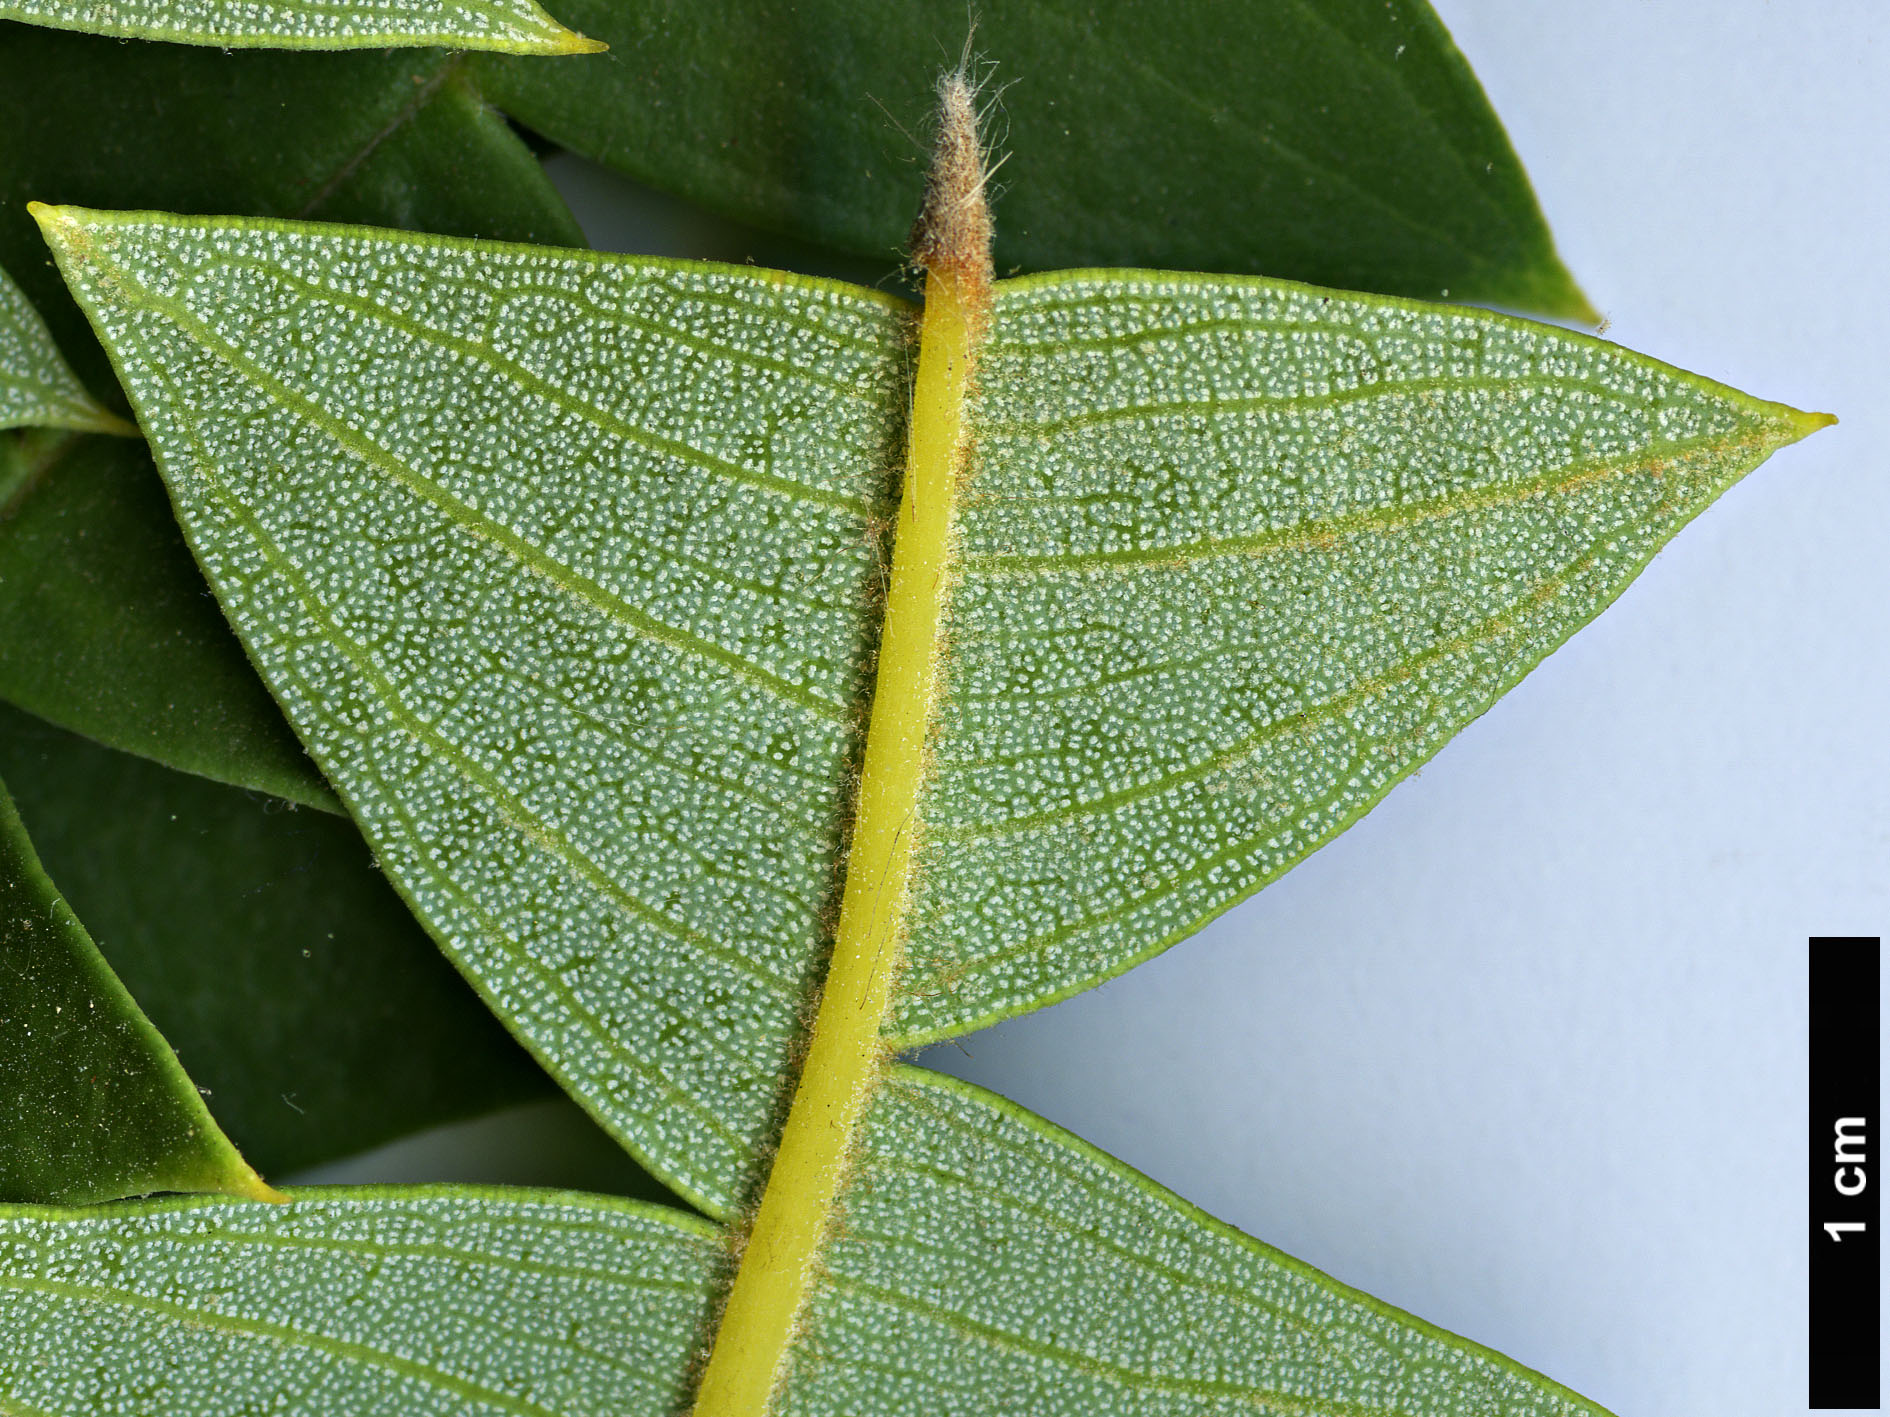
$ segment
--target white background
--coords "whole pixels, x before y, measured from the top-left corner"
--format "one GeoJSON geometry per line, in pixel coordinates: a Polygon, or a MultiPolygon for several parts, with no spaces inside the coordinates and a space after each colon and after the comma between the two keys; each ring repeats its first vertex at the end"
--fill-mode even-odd
{"type": "MultiPolygon", "coordinates": [[[[1565,258],[1622,343],[1766,397],[1840,414],[1842,425],[1778,455],[1679,536],[1623,598],[1339,841],[1186,944],[1099,991],[928,1054],[925,1062],[991,1086],[1098,1144],[1208,1209],[1346,1281],[1533,1365],[1627,1417],[1791,1416],[1805,1407],[1805,936],[1890,927],[1890,783],[1885,658],[1890,642],[1890,197],[1890,6],[1879,0],[1534,3],[1436,0],[1530,171],[1565,258]]],[[[673,204],[640,202],[628,185],[562,157],[552,167],[599,246],[727,257],[729,240],[673,204]]],[[[319,1179],[410,1179],[442,1169],[406,1148],[321,1173],[319,1179]]],[[[543,1114],[460,1133],[449,1145],[543,1146],[543,1114]]],[[[491,1174],[460,1154],[447,1169],[491,1174]]]]}

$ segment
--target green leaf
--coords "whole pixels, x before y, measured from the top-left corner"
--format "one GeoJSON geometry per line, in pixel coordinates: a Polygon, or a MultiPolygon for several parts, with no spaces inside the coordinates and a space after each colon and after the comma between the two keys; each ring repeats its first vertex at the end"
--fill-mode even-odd
{"type": "MultiPolygon", "coordinates": [[[[4,270],[0,270],[0,429],[27,426],[55,427],[114,433],[135,433],[128,424],[97,405],[66,365],[39,315],[4,270]]],[[[7,474],[0,473],[0,509],[5,506],[13,489],[7,474]]]]}
{"type": "MultiPolygon", "coordinates": [[[[526,1417],[667,1417],[684,1409],[697,1350],[727,1278],[727,1236],[674,1211],[561,1193],[427,1187],[297,1191],[284,1208],[189,1200],[75,1211],[0,1209],[0,1393],[46,1417],[182,1417],[243,1395],[306,1393],[298,1412],[363,1414],[495,1411],[526,1417]]],[[[981,1090],[909,1068],[897,1070],[874,1104],[844,1231],[831,1243],[777,1417],[994,1411],[1153,1414],[1265,1410],[1336,1416],[1366,1412],[1572,1417],[1602,1410],[1513,1362],[1388,1307],[1218,1223],[1066,1133],[981,1090]]]]}
{"type": "Polygon", "coordinates": [[[0,1096],[6,1099],[5,1128],[0,1133],[0,1200],[95,1201],[161,1190],[218,1191],[257,1199],[273,1194],[219,1130],[172,1050],[125,990],[43,869],[4,784],[0,784],[0,955],[8,982],[0,997],[0,1096]]]}
{"type": "MultiPolygon", "coordinates": [[[[995,0],[976,6],[976,45],[1003,60],[993,79],[1005,158],[998,270],[1130,265],[1267,274],[1350,288],[1495,304],[1593,323],[1596,317],[1560,261],[1521,166],[1463,57],[1424,0],[1223,5],[1204,0],[1092,7],[995,0]]],[[[486,91],[508,112],[564,145],[733,218],[892,262],[900,259],[921,188],[919,131],[934,107],[927,75],[964,40],[967,10],[958,0],[890,5],[824,0],[787,6],[767,0],[566,0],[567,17],[612,45],[610,54],[552,65],[479,59],[486,91]],[[763,43],[728,43],[730,34],[765,36],[763,43]]]]}
{"type": "Polygon", "coordinates": [[[327,814],[286,810],[281,803],[96,746],[0,704],[0,765],[44,862],[144,1011],[189,1064],[227,1133],[254,1164],[273,1176],[347,1156],[407,1133],[548,1093],[551,1085],[449,966],[375,868],[353,826],[327,814]]]}
{"type": "MultiPolygon", "coordinates": [[[[341,220],[560,245],[583,245],[577,226],[475,79],[569,142],[578,123],[606,126],[578,144],[621,164],[665,148],[683,175],[646,174],[727,210],[884,256],[900,245],[910,197],[884,178],[910,156],[864,93],[912,114],[921,111],[903,53],[962,27],[962,15],[942,11],[920,23],[875,6],[828,17],[841,26],[898,29],[845,51],[861,69],[832,93],[790,84],[791,121],[767,116],[733,143],[702,144],[703,124],[751,122],[744,108],[763,98],[740,66],[772,63],[768,45],[739,60],[716,41],[713,75],[689,55],[692,82],[678,94],[659,67],[619,65],[618,55],[554,64],[426,54],[291,55],[138,45],[9,24],[0,39],[0,128],[16,138],[0,156],[0,262],[12,265],[87,381],[103,392],[110,378],[23,213],[27,200],[341,220]],[[719,199],[695,165],[759,168],[738,181],[740,199],[719,199]],[[775,204],[809,202],[819,221],[761,210],[749,189],[786,183],[775,204]],[[818,135],[795,134],[832,123],[833,161],[807,161],[818,135]],[[821,221],[869,212],[865,235],[826,232],[821,221]],[[860,143],[894,147],[856,162],[860,143]]],[[[1348,247],[1324,230],[1295,259],[1268,254],[1264,243],[1315,230],[1302,173],[1274,192],[1254,185],[1250,154],[1232,159],[1218,136],[1196,147],[1199,106],[1157,104],[1165,123],[1136,125],[1134,141],[1163,148],[1140,157],[1108,148],[1115,106],[1101,128],[1064,130],[1072,96],[1033,78],[1006,95],[1017,158],[1008,168],[1032,177],[1007,198],[1007,228],[1043,244],[1005,258],[1039,266],[1122,260],[1292,273],[1371,288],[1388,279],[1365,250],[1348,266],[1318,263],[1348,247]],[[1249,204],[1232,220],[1149,221],[1156,200],[1108,196],[1141,161],[1164,184],[1192,172],[1204,154],[1239,171],[1196,173],[1214,200],[1249,204]]],[[[1125,54],[1166,55],[1197,93],[1224,84],[1237,106],[1265,95],[1251,79],[1287,53],[1299,56],[1273,88],[1324,84],[1422,110],[1424,121],[1398,119],[1397,134],[1449,131],[1452,144],[1428,150],[1429,188],[1407,171],[1398,193],[1436,191],[1443,213],[1481,212],[1464,230],[1485,241],[1504,226],[1488,219],[1488,202],[1516,213],[1534,246],[1550,251],[1521,172],[1467,71],[1428,10],[1393,21],[1372,8],[1335,20],[1329,7],[1315,16],[1283,11],[1234,36],[1263,53],[1235,55],[1222,35],[1207,46],[1104,46],[1085,71],[1101,76],[1125,54]],[[1492,197],[1452,191],[1485,161],[1492,197]],[[1369,81],[1400,44],[1391,86],[1369,81]]],[[[89,656],[101,672],[80,677],[19,619],[1,652],[35,687],[1,692],[53,719],[134,751],[154,751],[147,725],[165,719],[175,728],[156,748],[160,760],[281,792],[280,763],[252,778],[250,754],[226,755],[217,722],[243,722],[235,742],[289,738],[251,683],[201,717],[196,735],[148,694],[133,713],[106,712],[168,671],[159,652],[172,638],[144,604],[183,604],[197,593],[194,579],[175,579],[154,602],[146,592],[171,569],[123,562],[124,572],[94,579],[89,600],[117,598],[121,626],[145,619],[146,631],[113,637],[113,654],[89,656]],[[67,687],[58,699],[43,689],[55,677],[67,687]]],[[[1033,72],[1053,75],[1068,59],[1053,20],[1034,12],[984,15],[986,41],[1016,33],[1033,72]]],[[[698,11],[626,37],[643,56],[703,45],[725,32],[711,13],[698,11]]],[[[1315,138],[1322,150],[1406,161],[1381,142],[1353,143],[1328,132],[1315,138]]],[[[294,800],[315,801],[325,793],[293,751],[285,753],[294,800]]],[[[655,24],[658,11],[606,4],[593,17],[606,26],[655,24]]],[[[1394,277],[1389,288],[1478,294],[1476,282],[1394,277]]],[[[1331,113],[1293,100],[1266,122],[1331,124],[1331,113]]],[[[1373,242],[1400,229],[1373,208],[1353,236],[1373,242]]],[[[1550,252],[1530,279],[1573,291],[1550,252]]],[[[235,686],[249,673],[233,656],[211,681],[235,686]]],[[[88,526],[65,520],[69,541],[101,543],[88,526]]],[[[1344,204],[1359,195],[1342,180],[1319,200],[1344,204]]],[[[18,566],[15,583],[41,584],[42,566],[18,566]]],[[[817,22],[770,15],[770,33],[817,22]]],[[[1488,287],[1488,298],[1530,305],[1529,296],[1488,287]]],[[[1178,35],[1172,24],[1128,17],[1121,22],[1178,35]]],[[[1169,83],[1143,64],[1135,83],[1169,83]]],[[[57,463],[44,466],[43,487],[62,479],[57,463]]],[[[1218,210],[1194,193],[1190,211],[1218,210]]],[[[1541,308],[1574,309],[1545,295],[1541,308]]]]}
{"type": "Polygon", "coordinates": [[[286,1412],[372,1417],[489,1413],[520,1417],[595,1417],[680,1412],[696,1338],[710,1318],[726,1251],[711,1226],[676,1211],[567,1193],[433,1187],[303,1190],[276,1207],[183,1199],[78,1211],[0,1208],[0,1404],[41,1417],[187,1417],[249,1409],[263,1401],[286,1412]]]}
{"type": "MultiPolygon", "coordinates": [[[[53,269],[25,206],[30,199],[136,203],[247,214],[317,216],[565,245],[583,244],[576,224],[529,151],[472,86],[464,57],[429,53],[290,55],[142,45],[10,24],[0,26],[0,129],[10,136],[0,156],[0,260],[18,276],[73,362],[94,388],[121,394],[92,333],[53,269]]],[[[0,434],[0,695],[88,736],[187,770],[316,805],[336,805],[212,604],[182,543],[144,449],[101,439],[17,441],[0,434]]]]}
{"type": "Polygon", "coordinates": [[[961,568],[948,631],[950,693],[938,723],[916,910],[894,1030],[899,1047],[952,1036],[1076,993],[1180,941],[1342,831],[1613,599],[1676,532],[1768,454],[1828,423],[1580,335],[1475,311],[1351,297],[1264,281],[1132,272],[1070,272],[1000,284],[981,366],[977,469],[959,521],[961,568]]]}
{"type": "Polygon", "coordinates": [[[1251,1412],[1354,1414],[1602,1414],[1602,1409],[1517,1363],[1392,1308],[1214,1220],[1136,1172],[1000,1097],[915,1068],[897,1068],[874,1100],[840,1226],[821,1257],[823,1268],[778,1406],[781,1417],[918,1417],[941,1412],[1108,1413],[1112,1417],[1251,1412]]]}
{"type": "Polygon", "coordinates": [[[301,49],[377,49],[395,45],[437,45],[531,55],[592,53],[603,47],[561,26],[532,0],[267,0],[260,4],[245,0],[0,0],[0,18],[105,35],[199,45],[301,49]]]}
{"type": "MultiPolygon", "coordinates": [[[[718,1216],[752,1197],[828,940],[906,391],[907,316],[872,292],[766,272],[275,224],[65,211],[43,214],[62,266],[116,356],[205,569],[276,692],[418,912],[547,1066],[649,1165],[718,1216]]],[[[1247,894],[1357,816],[1626,584],[1655,549],[1735,477],[1820,422],[1567,332],[1486,314],[1237,278],[1078,273],[1000,285],[991,317],[948,658],[896,1041],[942,1036],[1097,982],[1247,894]]]]}
{"type": "Polygon", "coordinates": [[[124,440],[63,434],[0,435],[0,480],[11,466],[16,490],[10,510],[0,514],[0,697],[80,733],[163,764],[329,811],[340,806],[251,668],[185,548],[145,446],[124,440]]]}
{"type": "Polygon", "coordinates": [[[233,53],[179,46],[142,45],[21,25],[0,24],[0,129],[13,137],[0,156],[0,259],[33,301],[76,370],[95,390],[112,387],[108,365],[50,263],[25,205],[34,200],[363,222],[556,245],[584,245],[579,228],[526,146],[484,102],[470,75],[468,56],[412,51],[349,54],[233,53]]]}
{"type": "MultiPolygon", "coordinates": [[[[727,1215],[752,1174],[753,1147],[774,1121],[801,1008],[816,982],[858,719],[878,545],[869,528],[896,453],[905,311],[895,300],[809,280],[514,248],[509,269],[469,265],[472,248],[378,234],[345,236],[260,229],[229,271],[260,286],[227,289],[224,318],[256,321],[267,337],[177,334],[166,318],[128,329],[122,305],[98,313],[147,418],[162,418],[175,499],[214,582],[241,581],[280,599],[266,611],[230,604],[250,649],[417,912],[547,1065],[615,1134],[671,1138],[646,1159],[694,1200],[727,1215]],[[449,428],[446,456],[456,468],[503,462],[529,491],[519,506],[431,464],[424,445],[449,428]],[[332,546],[331,517],[369,554],[354,572],[319,562],[292,523],[332,546]],[[317,404],[355,398],[390,420],[384,445],[317,404]],[[227,421],[221,400],[273,390],[266,423],[227,421]],[[190,405],[143,396],[155,360],[165,394],[196,368],[190,405]],[[227,479],[266,465],[273,486],[265,509],[227,479]],[[397,642],[385,617],[414,590],[427,602],[397,642]],[[211,351],[238,347],[245,374],[231,382],[211,351]],[[473,869],[478,853],[496,841],[506,864],[473,869]],[[229,437],[266,439],[263,465],[229,437]],[[340,343],[319,328],[339,315],[353,327],[340,343]],[[358,472],[344,487],[331,479],[342,460],[358,472]],[[432,408],[439,425],[395,412],[432,408]]],[[[167,288],[186,273],[131,268],[185,247],[158,218],[152,227],[98,225],[74,284],[89,303],[97,277],[167,288]]]]}

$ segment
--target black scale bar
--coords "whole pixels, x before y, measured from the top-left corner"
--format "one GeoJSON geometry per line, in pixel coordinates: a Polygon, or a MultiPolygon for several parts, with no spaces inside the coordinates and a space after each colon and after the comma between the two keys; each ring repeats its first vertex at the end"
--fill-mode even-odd
{"type": "Polygon", "coordinates": [[[1890,1180],[1880,1164],[1879,1007],[1880,938],[1813,937],[1810,941],[1809,1172],[1809,1406],[1814,1409],[1874,1409],[1880,1406],[1880,1188],[1890,1180]]]}

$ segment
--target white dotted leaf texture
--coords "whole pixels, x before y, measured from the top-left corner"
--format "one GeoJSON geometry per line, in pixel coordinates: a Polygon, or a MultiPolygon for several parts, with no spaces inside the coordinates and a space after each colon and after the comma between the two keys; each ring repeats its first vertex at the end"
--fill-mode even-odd
{"type": "Polygon", "coordinates": [[[525,53],[563,53],[588,46],[531,0],[0,0],[0,18],[100,34],[203,45],[308,49],[343,49],[419,45],[525,53]]]}
{"type": "Polygon", "coordinates": [[[1289,1413],[1307,1417],[1605,1417],[1602,1409],[1506,1358],[1391,1308],[1214,1220],[1110,1157],[983,1089],[911,1068],[897,1068],[869,1112],[861,1152],[779,1406],[781,1417],[962,1417],[1010,1411],[1040,1417],[1211,1417],[1215,1414],[1289,1413]]]}
{"type": "MultiPolygon", "coordinates": [[[[29,426],[56,427],[84,430],[120,429],[120,424],[94,402],[65,362],[36,310],[8,275],[0,269],[0,429],[29,426]]],[[[0,486],[0,502],[4,502],[4,488],[0,486]]]]}
{"type": "Polygon", "coordinates": [[[880,583],[879,526],[901,450],[906,309],[866,291],[766,272],[305,226],[91,215],[64,238],[62,258],[146,425],[186,535],[265,679],[362,826],[388,875],[497,1010],[577,1098],[654,1169],[714,1214],[735,1214],[758,1179],[758,1155],[777,1127],[795,1040],[825,952],[880,583]]]}
{"type": "Polygon", "coordinates": [[[1000,284],[981,367],[976,460],[959,518],[963,575],[954,595],[918,877],[922,881],[894,1033],[905,1044],[948,1036],[1075,993],[1182,939],[1340,832],[1618,594],[1677,529],[1776,448],[1818,422],[1582,335],[1479,311],[1355,296],[1257,279],[1076,271],[1000,284]]]}
{"type": "MultiPolygon", "coordinates": [[[[766,272],[295,225],[65,212],[52,221],[55,248],[140,410],[191,544],[265,677],[416,910],[516,1032],[625,1145],[711,1213],[730,1217],[754,1194],[827,944],[880,590],[879,544],[901,455],[910,311],[869,291],[766,272]]],[[[1808,420],[1588,338],[1492,315],[1245,279],[1075,272],[999,285],[984,363],[922,843],[909,961],[890,1031],[900,1043],[945,1036],[1087,987],[1188,933],[1344,827],[1615,595],[1676,529],[1808,420]]]]}
{"type": "MultiPolygon", "coordinates": [[[[70,1210],[0,1206],[0,1404],[27,1417],[186,1417],[258,1400],[283,1417],[504,1414],[508,1417],[670,1417],[687,1409],[692,1376],[729,1277],[726,1233],[673,1210],[596,1197],[488,1188],[304,1189],[286,1207],[194,1198],[70,1210]]],[[[911,1068],[896,1068],[869,1112],[860,1158],[776,1407],[781,1417],[948,1417],[999,1412],[1188,1416],[1265,1411],[1341,1417],[1574,1417],[1602,1410],[1509,1360],[1386,1306],[1222,1225],[1077,1139],[981,1089],[911,1068]]]]}
{"type": "Polygon", "coordinates": [[[569,1194],[417,1187],[301,1191],[285,1206],[192,1199],[59,1211],[0,1206],[0,1410],[23,1417],[203,1417],[210,1413],[266,1412],[282,1417],[672,1417],[686,1404],[690,1366],[724,1280],[727,1249],[713,1227],[660,1208],[569,1194]]]}

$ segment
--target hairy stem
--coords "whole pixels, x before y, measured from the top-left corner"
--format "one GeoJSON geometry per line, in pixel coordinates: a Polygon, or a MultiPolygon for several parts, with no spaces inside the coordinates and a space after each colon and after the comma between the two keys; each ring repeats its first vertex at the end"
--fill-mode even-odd
{"type": "Polygon", "coordinates": [[[914,253],[928,271],[904,486],[893,542],[892,565],[853,833],[832,957],[794,1099],[699,1388],[696,1417],[763,1417],[781,1380],[852,1157],[861,1120],[883,1073],[887,1052],[882,1036],[903,954],[911,872],[928,736],[937,696],[942,624],[952,576],[954,504],[966,452],[966,404],[989,301],[989,231],[972,95],[962,74],[942,83],[940,133],[914,253]]]}

